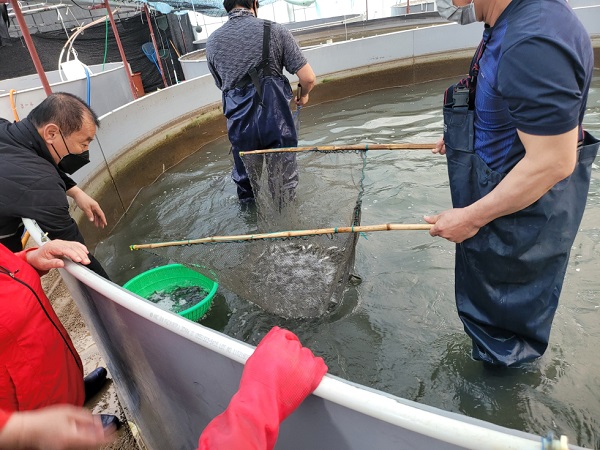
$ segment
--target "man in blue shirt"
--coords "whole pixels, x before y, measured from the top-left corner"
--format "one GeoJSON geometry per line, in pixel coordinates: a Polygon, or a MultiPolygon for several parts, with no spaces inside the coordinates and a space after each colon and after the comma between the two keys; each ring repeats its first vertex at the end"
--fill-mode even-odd
{"type": "Polygon", "coordinates": [[[454,208],[424,219],[433,225],[430,233],[457,243],[455,284],[457,309],[466,331],[473,340],[473,358],[496,365],[509,366],[541,356],[546,349],[568,261],[569,253],[584,211],[590,180],[591,165],[598,151],[598,141],[583,130],[582,124],[593,67],[593,52],[588,34],[567,3],[559,0],[437,0],[438,10],[443,17],[461,24],[483,21],[485,26],[483,39],[471,65],[469,77],[446,90],[444,105],[444,136],[434,152],[446,154],[454,208]]]}

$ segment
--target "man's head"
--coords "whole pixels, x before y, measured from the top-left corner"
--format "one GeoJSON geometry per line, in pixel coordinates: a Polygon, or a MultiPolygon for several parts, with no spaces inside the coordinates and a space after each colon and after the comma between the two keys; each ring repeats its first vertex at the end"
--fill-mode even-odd
{"type": "Polygon", "coordinates": [[[437,8],[438,11],[441,16],[446,19],[457,23],[463,25],[469,24],[477,21],[474,0],[465,1],[463,0],[436,0],[437,8]]]}
{"type": "Polygon", "coordinates": [[[436,0],[437,8],[440,15],[444,18],[450,21],[465,25],[476,21],[480,22],[484,22],[488,25],[493,26],[498,18],[501,14],[511,2],[513,0],[436,0]]]}
{"type": "Polygon", "coordinates": [[[28,118],[35,127],[42,138],[46,143],[49,151],[56,164],[68,173],[72,173],[84,163],[79,155],[88,151],[88,146],[95,136],[96,130],[100,123],[97,116],[80,98],[68,93],[56,93],[49,96],[28,114],[28,118]]]}
{"type": "Polygon", "coordinates": [[[255,15],[257,14],[258,4],[258,0],[224,0],[223,5],[225,9],[228,13],[233,9],[237,7],[248,9],[254,11],[255,15]]]}

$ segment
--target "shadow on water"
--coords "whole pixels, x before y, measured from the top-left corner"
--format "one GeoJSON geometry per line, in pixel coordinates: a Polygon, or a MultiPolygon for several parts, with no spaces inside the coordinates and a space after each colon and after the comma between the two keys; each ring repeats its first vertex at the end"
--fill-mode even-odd
{"type": "MultiPolygon", "coordinates": [[[[289,329],[328,364],[330,373],[395,395],[504,426],[543,435],[550,431],[568,436],[570,443],[600,449],[600,330],[598,318],[600,313],[600,179],[597,162],[593,169],[588,206],[573,249],[547,352],[540,360],[517,369],[490,370],[470,358],[471,345],[456,314],[454,299],[454,245],[420,231],[370,233],[357,240],[355,271],[362,279],[362,284],[348,288],[340,305],[316,319],[284,319],[266,312],[237,295],[220,288],[210,312],[199,323],[255,345],[274,324],[289,329]]],[[[119,284],[161,262],[159,258],[145,252],[129,252],[129,244],[251,232],[256,228],[256,217],[239,207],[230,173],[231,165],[228,142],[225,137],[207,145],[140,192],[135,202],[109,238],[99,244],[95,253],[119,284]]],[[[449,85],[449,79],[413,86],[378,91],[302,109],[301,145],[356,143],[435,142],[441,133],[440,93],[449,85]]],[[[422,217],[451,207],[445,159],[427,152],[368,152],[361,223],[422,223],[422,217]]],[[[600,77],[594,78],[585,125],[593,134],[600,135],[600,77]]],[[[310,220],[310,208],[302,217],[310,220]]],[[[333,195],[330,191],[314,195],[333,195]]],[[[239,271],[247,269],[241,261],[239,271]]]]}

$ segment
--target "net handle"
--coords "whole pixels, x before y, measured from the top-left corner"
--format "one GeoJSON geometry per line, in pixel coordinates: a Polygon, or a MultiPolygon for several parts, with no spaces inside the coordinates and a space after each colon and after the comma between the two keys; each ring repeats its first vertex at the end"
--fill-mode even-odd
{"type": "Polygon", "coordinates": [[[130,246],[130,250],[148,249],[173,246],[179,246],[223,242],[246,241],[253,240],[287,238],[294,237],[318,235],[344,233],[374,232],[381,231],[420,230],[429,230],[434,226],[431,224],[395,224],[390,223],[385,224],[362,226],[338,227],[317,229],[276,232],[257,234],[222,236],[215,236],[198,239],[145,244],[135,244],[130,246]]]}
{"type": "Polygon", "coordinates": [[[287,147],[272,149],[256,150],[240,152],[239,156],[286,152],[293,152],[316,151],[325,152],[348,151],[388,150],[431,150],[435,149],[436,145],[431,143],[416,144],[365,144],[343,145],[317,146],[291,147],[287,147]]]}

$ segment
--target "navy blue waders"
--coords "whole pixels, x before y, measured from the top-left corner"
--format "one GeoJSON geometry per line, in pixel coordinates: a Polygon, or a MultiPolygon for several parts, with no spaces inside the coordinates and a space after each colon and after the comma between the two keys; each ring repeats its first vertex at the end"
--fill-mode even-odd
{"type": "MultiPolygon", "coordinates": [[[[455,277],[455,293],[458,313],[466,332],[473,340],[473,358],[501,366],[508,366],[540,357],[546,351],[553,319],[562,287],[571,248],[583,215],[590,183],[591,167],[598,150],[599,142],[585,131],[578,153],[578,160],[573,174],[561,181],[531,206],[512,214],[498,218],[481,228],[475,236],[456,246],[455,277]]],[[[444,110],[444,137],[453,207],[461,209],[479,200],[493,190],[507,174],[494,171],[474,152],[474,112],[472,108],[476,73],[470,73],[470,84],[463,82],[453,86],[446,92],[444,110]]],[[[474,65],[477,70],[478,58],[474,58],[474,65]]]]}
{"type": "MultiPolygon", "coordinates": [[[[232,178],[237,185],[237,190],[240,201],[251,201],[255,197],[244,163],[252,165],[251,171],[259,174],[263,163],[262,156],[244,157],[244,162],[238,153],[244,151],[297,146],[297,134],[291,109],[289,105],[293,95],[289,82],[283,75],[272,73],[269,64],[270,22],[265,21],[263,41],[263,60],[258,66],[250,70],[246,76],[232,89],[223,92],[223,108],[227,121],[228,135],[232,148],[234,163],[232,178]]],[[[298,177],[295,153],[275,153],[266,157],[267,168],[269,176],[269,186],[272,193],[279,192],[288,200],[293,199],[298,181],[298,177]]]]}

